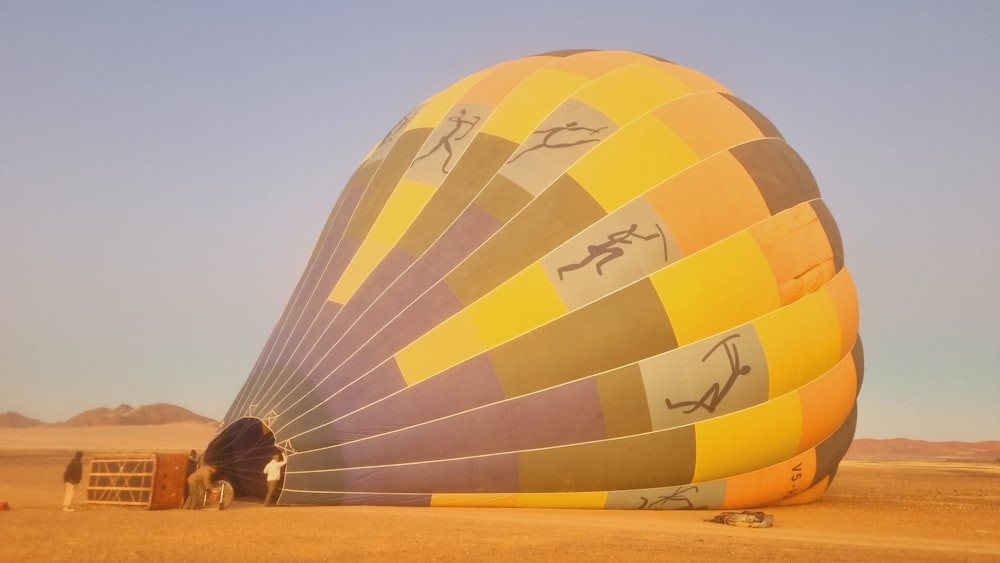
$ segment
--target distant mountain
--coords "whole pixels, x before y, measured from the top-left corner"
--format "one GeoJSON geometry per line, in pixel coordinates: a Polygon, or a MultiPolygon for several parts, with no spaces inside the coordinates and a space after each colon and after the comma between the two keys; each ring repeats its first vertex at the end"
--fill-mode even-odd
{"type": "Polygon", "coordinates": [[[0,428],[25,428],[41,426],[59,426],[78,427],[101,426],[143,426],[179,423],[193,423],[216,424],[217,421],[172,404],[158,403],[150,405],[144,405],[137,408],[124,404],[112,409],[104,407],[87,410],[65,421],[56,423],[48,423],[29,418],[15,412],[0,413],[0,428]]]}
{"type": "Polygon", "coordinates": [[[129,405],[123,404],[113,409],[104,407],[89,410],[81,413],[60,424],[67,426],[107,426],[130,425],[137,426],[158,425],[176,423],[216,423],[213,419],[199,415],[176,405],[160,403],[133,408],[129,405]]]}
{"type": "Polygon", "coordinates": [[[846,456],[848,459],[913,460],[942,460],[1000,462],[1000,441],[968,442],[949,441],[945,442],[934,442],[897,438],[895,439],[855,439],[849,448],[846,456]]]}
{"type": "Polygon", "coordinates": [[[46,424],[41,421],[27,417],[15,412],[8,412],[10,411],[0,413],[0,428],[25,428],[43,425],[46,424]]]}

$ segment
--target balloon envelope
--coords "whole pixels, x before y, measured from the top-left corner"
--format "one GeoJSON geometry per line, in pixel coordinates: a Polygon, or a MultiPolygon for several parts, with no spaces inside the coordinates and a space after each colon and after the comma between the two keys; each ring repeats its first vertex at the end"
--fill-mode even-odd
{"type": "Polygon", "coordinates": [[[856,292],[844,263],[840,234],[808,168],[767,119],[716,81],[694,70],[651,56],[625,51],[565,51],[503,62],[464,78],[415,107],[374,146],[345,185],[288,304],[205,456],[246,494],[263,497],[262,468],[275,450],[288,454],[281,504],[365,504],[572,507],[657,509],[738,508],[813,501],[827,488],[853,436],[863,369],[856,292]]]}

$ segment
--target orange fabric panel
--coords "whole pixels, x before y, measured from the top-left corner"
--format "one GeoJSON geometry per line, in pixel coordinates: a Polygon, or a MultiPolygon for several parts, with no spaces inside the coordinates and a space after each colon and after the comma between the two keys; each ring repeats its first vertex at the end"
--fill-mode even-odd
{"type": "Polygon", "coordinates": [[[764,136],[751,118],[726,97],[715,93],[683,97],[663,106],[652,112],[668,126],[673,129],[700,158],[705,158],[717,152],[764,136]]]}
{"type": "Polygon", "coordinates": [[[826,439],[838,429],[848,417],[854,406],[857,393],[857,376],[853,357],[849,354],[825,375],[800,389],[803,416],[799,451],[814,447],[826,439]]]}
{"type": "Polygon", "coordinates": [[[512,89],[525,80],[527,76],[558,59],[553,57],[531,57],[500,64],[495,67],[461,97],[460,101],[468,103],[482,103],[490,105],[497,105],[509,94],[512,89]]]}
{"type": "Polygon", "coordinates": [[[573,72],[585,76],[593,78],[622,67],[626,65],[638,63],[655,64],[656,61],[647,56],[633,52],[623,51],[591,51],[577,54],[571,57],[567,57],[555,63],[552,67],[573,72]]]}
{"type": "Polygon", "coordinates": [[[808,504],[817,501],[827,489],[830,483],[830,477],[826,476],[821,479],[822,480],[805,491],[773,503],[772,506],[791,506],[808,504]]]}
{"type": "Polygon", "coordinates": [[[841,320],[840,324],[841,332],[841,353],[845,355],[850,354],[856,342],[859,325],[859,305],[856,288],[852,279],[846,267],[827,284],[826,288],[837,307],[838,316],[841,320]]]}
{"type": "Polygon", "coordinates": [[[645,198],[669,226],[682,253],[686,256],[752,225],[770,215],[767,205],[752,179],[740,163],[729,152],[724,152],[703,161],[647,193],[645,198]]]}
{"type": "Polygon", "coordinates": [[[773,219],[754,226],[750,230],[768,259],[776,278],[780,282],[779,291],[781,305],[790,303],[802,296],[818,289],[835,275],[833,251],[821,222],[812,207],[806,202],[775,215],[773,219]]]}
{"type": "Polygon", "coordinates": [[[796,493],[815,478],[816,460],[814,449],[788,460],[766,468],[730,478],[726,482],[726,492],[723,508],[740,508],[770,504],[784,498],[789,494],[796,493]]]}

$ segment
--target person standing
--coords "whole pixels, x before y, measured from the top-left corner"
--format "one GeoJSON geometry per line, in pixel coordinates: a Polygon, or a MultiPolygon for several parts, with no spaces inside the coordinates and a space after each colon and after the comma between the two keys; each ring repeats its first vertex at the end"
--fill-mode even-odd
{"type": "Polygon", "coordinates": [[[197,470],[198,466],[198,458],[196,450],[191,449],[187,461],[186,477],[188,477],[197,470]]]}
{"type": "Polygon", "coordinates": [[[205,492],[212,488],[212,476],[216,471],[216,467],[206,464],[192,473],[187,479],[188,487],[188,495],[182,507],[184,509],[188,509],[193,510],[202,508],[205,492]]]}
{"type": "Polygon", "coordinates": [[[67,512],[75,511],[71,506],[74,499],[76,487],[82,479],[83,468],[82,467],[82,461],[83,453],[78,451],[67,465],[63,475],[65,486],[65,490],[63,502],[63,510],[67,512]]]}
{"type": "Polygon", "coordinates": [[[281,470],[287,463],[287,458],[282,460],[280,454],[275,454],[262,471],[266,476],[267,488],[267,492],[264,503],[265,506],[270,506],[277,501],[275,497],[281,476],[281,470]]]}
{"type": "Polygon", "coordinates": [[[187,464],[185,476],[185,491],[183,507],[190,495],[190,487],[187,482],[187,479],[198,469],[198,459],[196,450],[192,449],[187,460],[187,464]]]}

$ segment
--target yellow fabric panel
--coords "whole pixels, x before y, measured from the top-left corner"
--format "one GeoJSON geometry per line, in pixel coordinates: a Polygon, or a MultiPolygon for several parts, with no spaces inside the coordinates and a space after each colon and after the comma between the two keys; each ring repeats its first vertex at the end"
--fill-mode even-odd
{"type": "Polygon", "coordinates": [[[433,96],[425,102],[426,104],[405,127],[404,131],[423,127],[433,129],[470,88],[495,69],[491,68],[470,75],[460,80],[444,90],[433,96]]]}
{"type": "Polygon", "coordinates": [[[594,107],[621,125],[669,101],[691,92],[689,87],[674,76],[664,73],[663,69],[649,64],[637,64],[624,67],[590,83],[573,97],[594,107]]]}
{"type": "Polygon", "coordinates": [[[557,508],[561,507],[570,508],[603,508],[607,500],[607,492],[563,492],[559,493],[520,493],[518,507],[529,508],[557,508]]]}
{"type": "Polygon", "coordinates": [[[796,454],[800,439],[802,419],[802,408],[798,394],[793,393],[777,398],[766,403],[727,415],[695,423],[697,449],[693,482],[710,481],[760,469],[790,458],[796,454]]]}
{"type": "Polygon", "coordinates": [[[390,251],[392,247],[373,241],[365,240],[354,256],[328,297],[328,301],[340,304],[346,303],[357,290],[386,254],[390,251]]]}
{"type": "Polygon", "coordinates": [[[778,501],[771,504],[771,506],[794,506],[808,504],[817,501],[827,489],[830,483],[830,476],[824,477],[816,484],[802,492],[790,497],[778,501]]]}
{"type": "Polygon", "coordinates": [[[522,82],[506,96],[481,129],[481,133],[495,135],[520,144],[535,130],[541,122],[573,92],[586,83],[587,78],[578,74],[551,68],[545,68],[536,72],[522,82]]]}
{"type": "Polygon", "coordinates": [[[387,201],[371,229],[366,240],[374,240],[381,243],[392,246],[398,242],[402,235],[434,194],[436,186],[403,179],[401,180],[387,201]]]}
{"type": "Polygon", "coordinates": [[[819,291],[774,312],[756,319],[753,324],[764,351],[767,363],[769,382],[769,398],[773,398],[795,390],[826,372],[842,358],[840,339],[841,320],[837,317],[837,308],[827,291],[819,291]]]}
{"type": "Polygon", "coordinates": [[[753,237],[746,232],[742,232],[705,249],[653,274],[649,278],[657,292],[668,315],[679,346],[713,335],[721,331],[749,321],[775,309],[779,306],[777,289],[770,266],[753,237]]]}
{"type": "Polygon", "coordinates": [[[770,216],[770,211],[756,184],[743,166],[728,151],[718,154],[679,174],[644,196],[668,225],[683,255],[688,255],[770,216]]]}
{"type": "Polygon", "coordinates": [[[501,494],[479,493],[438,493],[432,495],[430,506],[435,507],[530,508],[568,508],[597,509],[604,508],[607,498],[607,492],[564,492],[560,493],[511,493],[501,494]]]}
{"type": "Polygon", "coordinates": [[[858,391],[856,369],[852,355],[848,354],[824,376],[804,387],[799,392],[803,406],[803,426],[799,449],[803,450],[815,446],[835,432],[849,416],[854,406],[858,391]]]}
{"type": "Polygon", "coordinates": [[[390,196],[370,231],[333,289],[328,299],[334,302],[343,304],[349,300],[367,277],[397,242],[434,193],[435,187],[430,185],[406,180],[402,180],[390,196]]]}
{"type": "Polygon", "coordinates": [[[768,257],[779,285],[782,304],[787,304],[819,288],[831,278],[835,272],[834,255],[826,231],[811,205],[806,201],[774,216],[769,220],[755,225],[750,231],[768,257]]]}
{"type": "Polygon", "coordinates": [[[567,171],[572,178],[585,188],[604,210],[610,212],[630,201],[697,161],[697,156],[676,133],[653,115],[644,115],[593,148],[586,156],[567,171]]]}
{"type": "Polygon", "coordinates": [[[494,106],[499,104],[508,94],[514,88],[534,72],[558,59],[554,57],[535,56],[511,61],[494,67],[488,75],[470,88],[461,98],[461,102],[476,103],[481,103],[494,106]]]}
{"type": "Polygon", "coordinates": [[[814,479],[816,468],[815,450],[810,450],[790,459],[766,468],[730,478],[726,480],[726,493],[721,509],[738,507],[763,506],[777,501],[790,494],[799,492],[814,479]]]}
{"type": "Polygon", "coordinates": [[[845,266],[825,287],[830,294],[836,304],[841,322],[841,354],[846,355],[850,353],[854,346],[857,339],[859,326],[859,306],[857,292],[851,275],[845,266]]]}
{"type": "Polygon", "coordinates": [[[527,269],[516,275],[488,294],[467,308],[466,312],[471,316],[486,346],[490,348],[531,330],[566,313],[566,308],[540,264],[536,263],[527,269]]]}
{"type": "Polygon", "coordinates": [[[426,333],[396,354],[395,358],[399,369],[407,385],[413,385],[469,358],[485,349],[485,345],[480,337],[471,317],[460,312],[426,333]]]}

